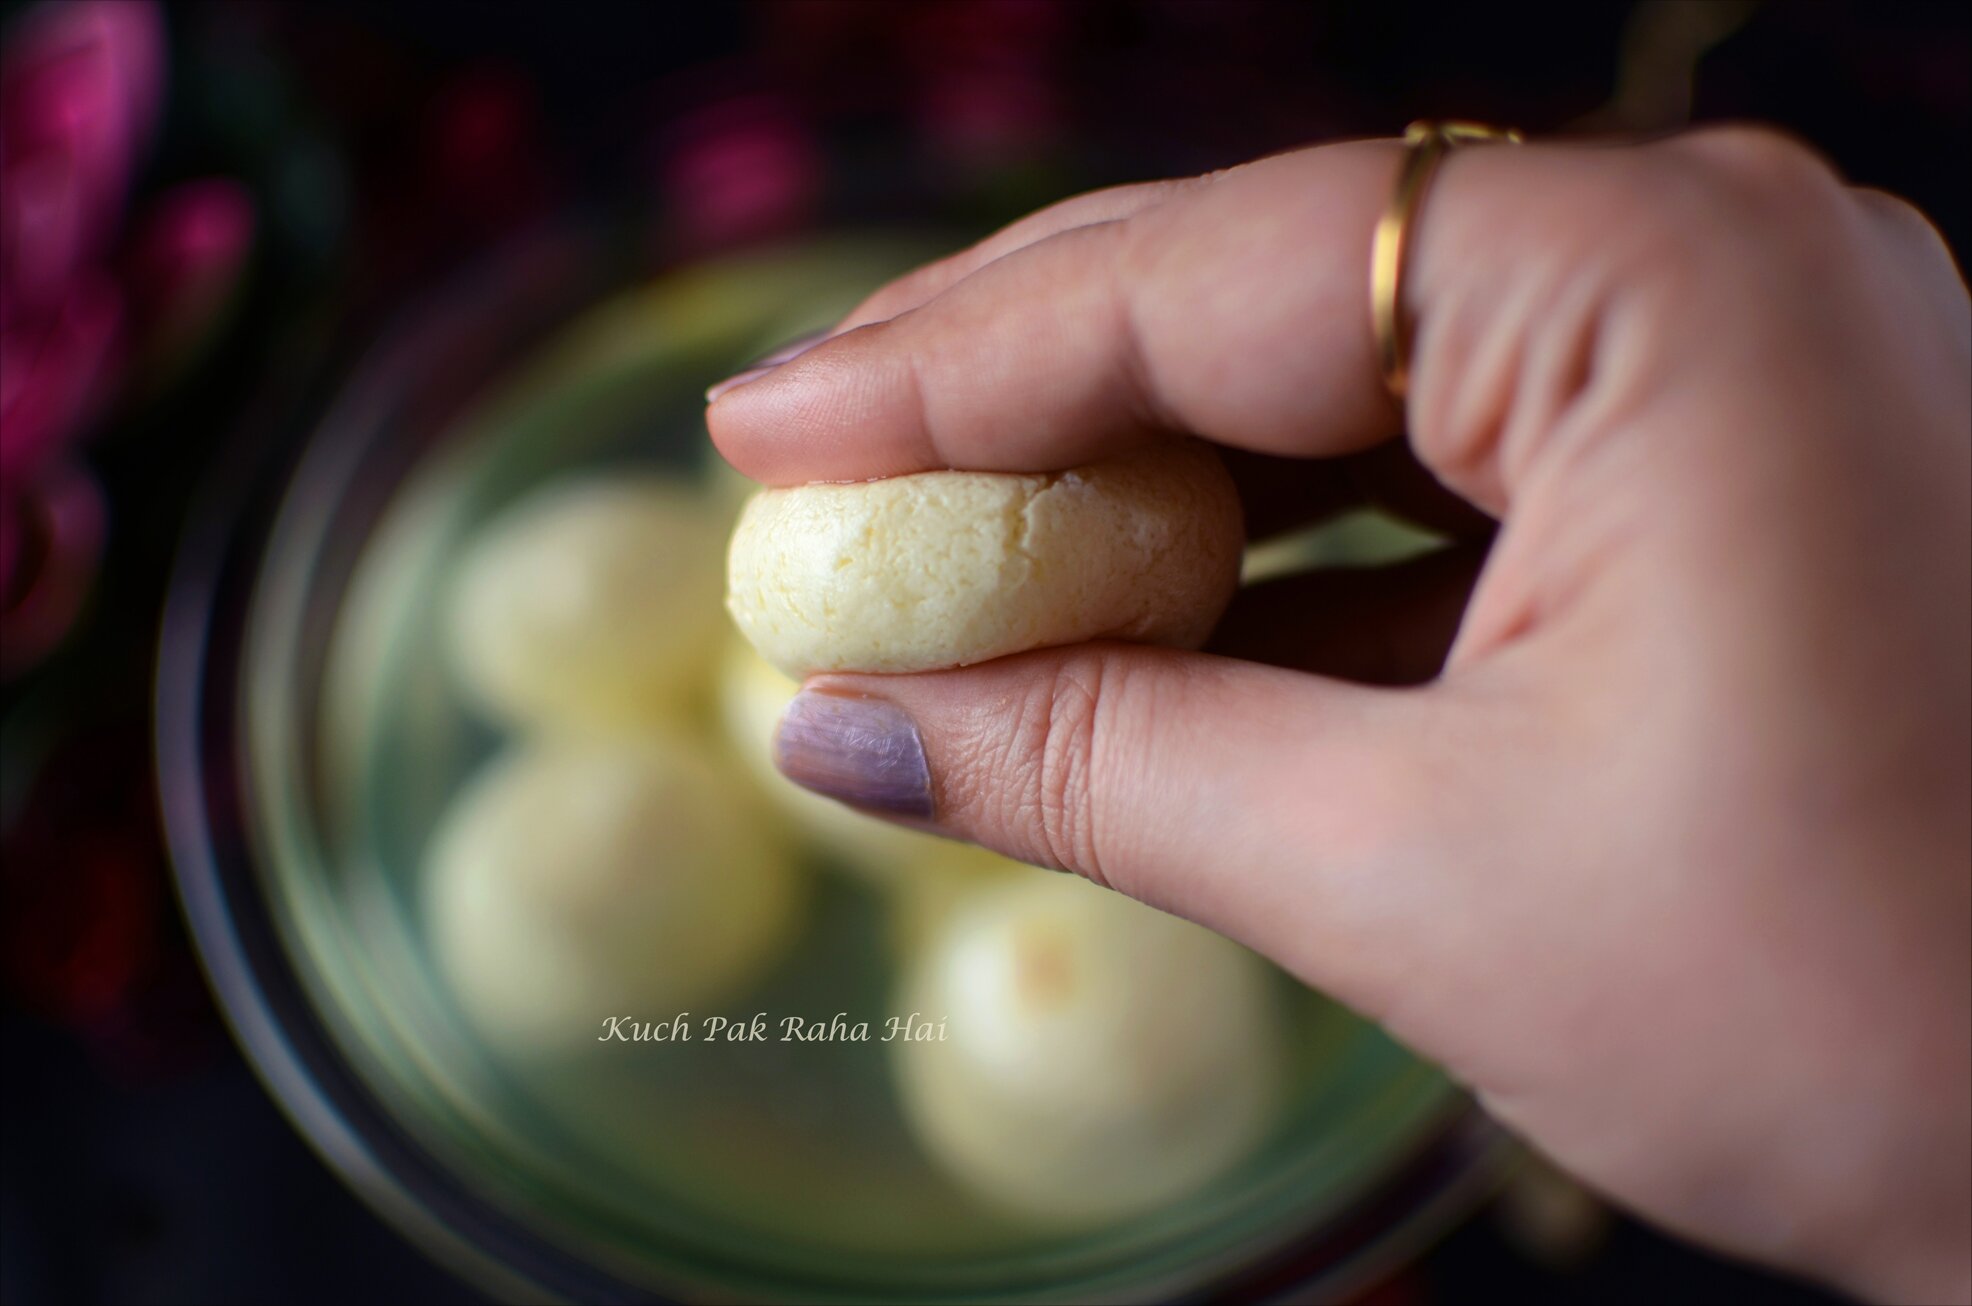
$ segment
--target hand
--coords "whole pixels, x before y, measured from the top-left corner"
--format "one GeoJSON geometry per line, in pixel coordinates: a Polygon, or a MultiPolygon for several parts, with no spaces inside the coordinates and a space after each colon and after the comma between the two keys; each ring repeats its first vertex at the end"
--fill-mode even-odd
{"type": "Polygon", "coordinates": [[[1480,541],[1382,573],[1313,574],[1243,592],[1215,656],[1107,644],[1051,649],[938,675],[815,677],[804,693],[865,695],[902,711],[921,735],[938,828],[1020,858],[1068,869],[1233,936],[1369,1016],[1470,1084],[1498,1117],[1613,1197],[1685,1234],[1879,1295],[1929,1301],[1972,1294],[1972,337],[1965,288],[1935,232],[1899,200],[1847,188],[1810,152],[1770,133],[1732,128],[1635,147],[1471,147],[1446,160],[1414,226],[1407,295],[1417,323],[1408,414],[1382,388],[1369,328],[1367,250],[1401,155],[1389,141],[1305,149],[1206,177],[1098,192],[1058,205],[879,291],[826,342],[720,396],[708,412],[716,444],[741,472],[774,484],[935,469],[1057,470],[1183,431],[1268,459],[1250,517],[1329,511],[1364,487],[1480,541]],[[1405,475],[1403,428],[1429,479],[1405,475]],[[1482,569],[1483,517],[1501,522],[1482,569]]]}

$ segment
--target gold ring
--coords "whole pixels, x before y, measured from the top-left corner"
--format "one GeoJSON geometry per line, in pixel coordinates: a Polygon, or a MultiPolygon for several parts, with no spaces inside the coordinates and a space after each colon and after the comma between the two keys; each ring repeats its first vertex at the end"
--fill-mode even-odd
{"type": "Polygon", "coordinates": [[[1411,332],[1401,313],[1401,292],[1410,232],[1431,179],[1446,153],[1456,146],[1484,142],[1523,143],[1521,131],[1462,121],[1417,121],[1405,130],[1406,158],[1389,203],[1375,228],[1371,258],[1371,302],[1374,334],[1382,376],[1391,395],[1401,403],[1407,392],[1411,332]]]}

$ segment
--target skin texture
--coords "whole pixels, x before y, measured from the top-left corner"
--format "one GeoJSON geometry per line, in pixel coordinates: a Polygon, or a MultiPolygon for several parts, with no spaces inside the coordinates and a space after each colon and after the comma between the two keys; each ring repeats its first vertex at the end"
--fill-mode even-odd
{"type": "Polygon", "coordinates": [[[1706,1242],[1880,1297],[1940,1302],[1972,1296],[1972,335],[1964,283],[1929,224],[1896,199],[1851,189],[1801,145],[1759,129],[1719,129],[1639,146],[1475,147],[1447,159],[1415,230],[1405,306],[1418,325],[1407,414],[1381,388],[1369,329],[1367,249],[1402,153],[1389,141],[1310,148],[1194,180],[1083,197],[879,292],[829,340],[720,397],[708,412],[714,441],[740,472],[774,485],[941,468],[1037,471],[1074,465],[1176,430],[1269,459],[1267,514],[1282,521],[1291,477],[1311,518],[1366,494],[1463,529],[1474,545],[1376,577],[1300,578],[1243,594],[1218,655],[1085,644],[922,677],[816,677],[806,693],[872,695],[906,712],[924,739],[938,828],[1024,859],[1065,868],[1231,935],[1372,1017],[1468,1082],[1497,1115],[1584,1179],[1649,1217],[1706,1242]]]}

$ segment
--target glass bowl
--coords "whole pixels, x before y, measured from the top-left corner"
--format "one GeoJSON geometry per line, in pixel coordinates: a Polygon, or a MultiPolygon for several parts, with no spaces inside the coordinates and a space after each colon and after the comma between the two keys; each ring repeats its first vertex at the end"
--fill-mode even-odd
{"type": "MultiPolygon", "coordinates": [[[[769,346],[832,319],[875,284],[933,251],[926,240],[888,234],[827,239],[635,280],[621,248],[593,231],[565,230],[516,245],[403,315],[338,382],[274,398],[250,445],[261,456],[229,464],[184,547],[166,620],[159,686],[159,768],[181,891],[201,952],[240,1041],[297,1126],[366,1199],[428,1249],[499,1295],[597,1300],[1131,1300],[1344,1292],[1415,1247],[1488,1185],[1505,1147],[1461,1093],[1374,1028],[1278,975],[1275,993],[1291,1036],[1288,1103],[1260,1146],[1213,1182],[1169,1206],[1094,1229],[1057,1229],[982,1205],[923,1157],[901,1119],[880,1043],[596,1045],[572,1061],[517,1058],[475,1033],[431,960],[420,880],[431,832],[463,781],[501,742],[461,699],[444,658],[444,586],[476,529],[533,488],[576,470],[668,475],[713,504],[736,504],[743,487],[707,452],[702,387],[769,346]],[[293,444],[269,438],[268,424],[307,432],[293,444]]],[[[868,888],[820,867],[797,943],[726,1010],[883,1022],[896,976],[881,905],[868,888]]]]}

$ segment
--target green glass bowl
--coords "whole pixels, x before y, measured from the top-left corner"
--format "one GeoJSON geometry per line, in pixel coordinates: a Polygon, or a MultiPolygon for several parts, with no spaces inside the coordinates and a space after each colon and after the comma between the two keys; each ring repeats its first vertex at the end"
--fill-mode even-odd
{"type": "MultiPolygon", "coordinates": [[[[427,953],[418,870],[439,812],[500,738],[459,701],[443,664],[439,598],[457,555],[478,526],[535,486],[566,472],[615,468],[666,471],[725,501],[740,491],[709,453],[702,422],[704,384],[769,346],[834,318],[874,285],[931,252],[923,240],[886,236],[831,239],[629,283],[606,243],[568,234],[504,256],[386,334],[314,426],[265,530],[247,510],[205,551],[190,546],[166,634],[159,721],[169,820],[194,931],[243,1041],[296,1121],[362,1192],[428,1246],[506,1296],[802,1300],[1140,1300],[1294,1287],[1327,1295],[1359,1282],[1436,1230],[1488,1183],[1505,1148],[1448,1080],[1361,1020],[1280,977],[1293,1048],[1290,1103],[1263,1145],[1225,1176],[1170,1207],[1092,1232],[1061,1232],[1011,1219],[969,1198],[919,1155],[900,1119],[880,1043],[750,1046],[611,1044],[551,1066],[505,1056],[477,1038],[448,995],[427,953]],[[233,769],[215,773],[213,749],[230,748],[233,769]]],[[[894,977],[880,904],[849,879],[818,874],[808,924],[793,951],[731,1009],[883,1022],[894,977]]]]}

